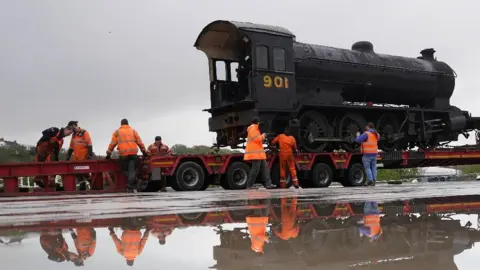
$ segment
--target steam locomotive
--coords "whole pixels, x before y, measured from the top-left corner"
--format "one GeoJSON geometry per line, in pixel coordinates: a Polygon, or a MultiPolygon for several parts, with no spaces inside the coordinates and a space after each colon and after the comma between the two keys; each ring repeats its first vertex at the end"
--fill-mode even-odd
{"type": "Polygon", "coordinates": [[[358,151],[359,146],[354,140],[358,132],[364,129],[367,122],[373,122],[381,135],[378,147],[384,151],[398,151],[416,147],[426,149],[458,140],[460,133],[468,138],[468,132],[478,129],[480,125],[480,118],[449,104],[454,90],[456,73],[448,64],[439,61],[434,57],[435,49],[423,49],[420,57],[412,58],[375,53],[372,43],[365,41],[355,42],[350,50],[297,42],[293,33],[282,27],[230,21],[215,21],[205,26],[193,46],[207,54],[209,64],[211,109],[204,110],[210,112],[209,131],[217,133],[217,146],[239,148],[245,145],[246,129],[255,115],[261,118],[261,130],[272,137],[288,128],[296,138],[300,149],[311,152],[318,152],[342,148],[349,152],[358,151]]]}

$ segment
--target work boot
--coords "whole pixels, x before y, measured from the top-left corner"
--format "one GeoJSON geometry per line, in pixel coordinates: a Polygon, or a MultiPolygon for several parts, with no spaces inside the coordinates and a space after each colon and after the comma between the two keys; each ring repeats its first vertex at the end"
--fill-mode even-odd
{"type": "Polygon", "coordinates": [[[167,192],[167,191],[166,187],[163,187],[163,189],[162,187],[160,191],[163,192],[167,192]]]}
{"type": "Polygon", "coordinates": [[[278,187],[275,185],[271,184],[264,187],[267,189],[275,189],[278,187]]]}
{"type": "Polygon", "coordinates": [[[375,186],[375,181],[372,181],[370,185],[373,186],[375,186]]]}

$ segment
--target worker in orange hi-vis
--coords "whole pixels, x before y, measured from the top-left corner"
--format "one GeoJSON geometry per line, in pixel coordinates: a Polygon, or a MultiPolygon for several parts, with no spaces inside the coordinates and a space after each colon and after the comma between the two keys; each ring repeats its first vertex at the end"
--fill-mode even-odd
{"type": "Polygon", "coordinates": [[[172,153],[171,149],[168,146],[162,142],[162,140],[161,136],[156,136],[155,138],[155,142],[148,147],[147,149],[149,156],[162,156],[171,155],[172,153]]]}
{"type": "Polygon", "coordinates": [[[299,227],[296,218],[297,202],[297,198],[293,197],[289,203],[287,198],[281,198],[281,229],[277,229],[273,232],[282,240],[287,240],[295,238],[299,235],[299,227]]]}
{"type": "MultiPolygon", "coordinates": [[[[167,145],[162,142],[162,140],[161,136],[156,136],[155,138],[155,142],[152,144],[148,146],[147,151],[149,156],[163,156],[172,155],[172,151],[171,150],[167,145]]],[[[161,168],[155,168],[159,170],[161,178],[160,180],[161,182],[161,187],[160,191],[162,192],[166,192],[167,191],[166,187],[167,181],[166,176],[162,175],[161,172],[162,172],[161,168]]]]}
{"type": "Polygon", "coordinates": [[[280,188],[286,188],[286,179],[287,179],[286,175],[287,169],[291,172],[290,173],[294,187],[298,189],[299,185],[296,173],[294,151],[296,154],[297,150],[296,141],[294,137],[289,134],[288,127],[284,132],[284,133],[279,135],[272,140],[271,144],[279,144],[280,183],[280,188]]]}
{"type": "MultiPolygon", "coordinates": [[[[93,150],[92,141],[90,135],[88,131],[78,126],[78,121],[70,121],[67,125],[73,127],[74,132],[71,139],[70,146],[68,151],[66,160],[70,160],[72,157],[72,160],[77,161],[89,160],[93,158],[93,150]]],[[[77,184],[80,184],[80,190],[86,190],[86,183],[89,179],[89,174],[79,174],[75,176],[77,184]]]]}
{"type": "Polygon", "coordinates": [[[259,127],[260,121],[259,117],[252,117],[252,123],[247,129],[247,141],[244,154],[244,160],[251,162],[252,166],[247,183],[246,189],[255,189],[254,185],[256,181],[258,174],[261,173],[262,179],[264,183],[265,188],[270,189],[276,188],[276,186],[272,184],[272,182],[270,174],[270,170],[266,161],[266,154],[263,145],[263,141],[266,135],[261,133],[259,127]]]}
{"type": "Polygon", "coordinates": [[[112,151],[117,147],[120,155],[120,160],[123,173],[125,174],[128,180],[127,185],[127,192],[132,193],[137,190],[137,184],[136,171],[138,158],[137,153],[139,147],[145,158],[148,155],[144,145],[137,131],[130,127],[127,119],[121,119],[121,127],[112,134],[112,138],[107,150],[106,153],[107,154],[106,159],[110,159],[112,151]]]}

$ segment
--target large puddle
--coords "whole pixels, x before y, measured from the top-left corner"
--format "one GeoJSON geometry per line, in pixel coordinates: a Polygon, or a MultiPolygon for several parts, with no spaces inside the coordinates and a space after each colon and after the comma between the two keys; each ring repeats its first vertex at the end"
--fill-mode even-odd
{"type": "Polygon", "coordinates": [[[253,198],[241,201],[218,202],[214,211],[202,211],[191,213],[129,217],[127,213],[122,217],[103,219],[68,219],[22,223],[11,223],[0,228],[0,253],[2,269],[75,269],[80,266],[90,269],[226,269],[448,269],[478,269],[479,249],[474,245],[480,238],[478,227],[478,214],[480,210],[480,196],[439,197],[378,202],[374,201],[357,201],[353,203],[316,201],[314,197],[300,197],[288,195],[281,198],[253,198]]]}

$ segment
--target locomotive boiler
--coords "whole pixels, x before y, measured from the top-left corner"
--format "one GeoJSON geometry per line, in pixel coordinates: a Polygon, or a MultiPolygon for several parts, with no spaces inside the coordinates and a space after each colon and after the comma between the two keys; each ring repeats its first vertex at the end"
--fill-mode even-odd
{"type": "Polygon", "coordinates": [[[419,57],[411,58],[376,53],[373,45],[367,41],[353,43],[351,50],[297,42],[293,33],[282,27],[230,21],[215,21],[204,27],[193,46],[207,54],[209,64],[211,108],[206,110],[210,113],[209,130],[217,133],[217,146],[241,147],[245,143],[246,129],[250,124],[253,116],[259,116],[261,120],[261,129],[270,136],[274,136],[288,128],[296,138],[301,150],[313,152],[343,148],[348,151],[357,151],[359,146],[354,141],[356,134],[364,128],[367,122],[373,122],[381,135],[379,146],[383,151],[403,150],[414,147],[427,148],[458,140],[460,134],[464,135],[480,126],[480,119],[450,104],[450,98],[454,92],[456,74],[449,65],[436,59],[434,49],[423,49],[419,57]]]}

